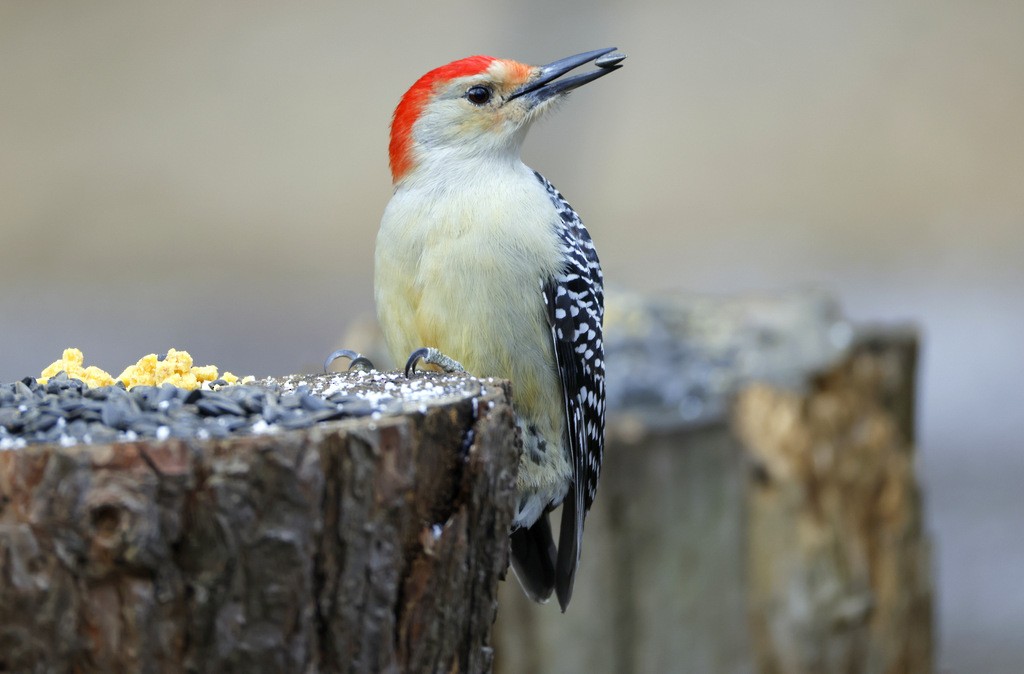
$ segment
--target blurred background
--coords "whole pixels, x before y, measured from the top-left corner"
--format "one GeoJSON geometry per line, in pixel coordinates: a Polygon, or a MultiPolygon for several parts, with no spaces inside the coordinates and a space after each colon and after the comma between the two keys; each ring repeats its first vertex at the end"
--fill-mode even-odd
{"type": "Polygon", "coordinates": [[[630,55],[625,70],[584,89],[531,133],[523,158],[553,181],[580,211],[599,245],[607,278],[628,289],[729,294],[815,287],[835,293],[853,319],[864,321],[913,321],[923,329],[919,459],[935,553],[941,667],[945,672],[1020,671],[1024,625],[1024,302],[1024,4],[1016,0],[827,3],[793,0],[779,2],[547,1],[398,3],[94,2],[33,1],[0,5],[0,381],[36,374],[68,345],[83,348],[87,362],[115,372],[144,354],[176,347],[238,374],[279,374],[316,369],[354,318],[372,310],[372,255],[378,221],[391,190],[386,153],[389,116],[402,92],[424,71],[468,54],[485,53],[536,63],[616,44],[630,55]]]}

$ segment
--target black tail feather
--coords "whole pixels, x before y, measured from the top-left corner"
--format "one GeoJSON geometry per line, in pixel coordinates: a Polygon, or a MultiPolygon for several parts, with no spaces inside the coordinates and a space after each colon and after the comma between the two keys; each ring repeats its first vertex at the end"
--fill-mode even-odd
{"type": "Polygon", "coordinates": [[[556,551],[548,516],[546,512],[529,528],[519,528],[511,533],[511,559],[513,571],[527,595],[533,600],[542,603],[549,599],[556,585],[555,578],[556,551]]]}
{"type": "Polygon", "coordinates": [[[574,483],[570,488],[562,504],[562,510],[555,576],[555,584],[558,600],[563,614],[571,599],[578,562],[582,532],[582,515],[584,511],[581,492],[574,483]]]}

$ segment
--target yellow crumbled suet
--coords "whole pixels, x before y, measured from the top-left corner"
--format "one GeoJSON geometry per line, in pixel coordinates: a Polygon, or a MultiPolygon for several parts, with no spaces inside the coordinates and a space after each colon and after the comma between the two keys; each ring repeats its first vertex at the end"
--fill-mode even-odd
{"type": "Polygon", "coordinates": [[[115,379],[107,372],[95,366],[83,367],[84,361],[83,353],[78,348],[68,348],[63,351],[62,358],[54,362],[43,370],[39,379],[39,383],[45,383],[51,377],[62,371],[66,372],[69,377],[81,380],[91,387],[109,386],[115,384],[115,379]]]}
{"type": "Polygon", "coordinates": [[[120,381],[128,388],[141,385],[156,386],[166,383],[185,389],[196,389],[206,383],[221,379],[231,384],[253,382],[255,377],[248,376],[240,380],[236,375],[226,371],[223,376],[218,376],[218,368],[212,365],[194,366],[192,356],[186,351],[170,349],[161,361],[155,353],[144,356],[133,365],[126,367],[116,379],[105,371],[95,366],[84,367],[84,354],[77,348],[64,349],[62,357],[43,370],[38,380],[43,385],[51,378],[63,370],[71,378],[80,379],[91,387],[108,386],[120,381]]]}
{"type": "Polygon", "coordinates": [[[209,366],[194,369],[192,356],[187,351],[181,351],[171,348],[162,360],[158,360],[156,354],[149,354],[143,357],[136,363],[127,367],[117,378],[129,388],[140,385],[156,386],[168,382],[180,388],[194,389],[200,386],[203,381],[213,381],[216,377],[216,367],[209,366]],[[211,368],[213,377],[209,377],[211,368]]]}

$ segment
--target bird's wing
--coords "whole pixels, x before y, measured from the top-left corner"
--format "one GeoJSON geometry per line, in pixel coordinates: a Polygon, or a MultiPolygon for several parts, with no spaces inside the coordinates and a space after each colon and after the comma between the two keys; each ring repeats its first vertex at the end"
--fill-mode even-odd
{"type": "Polygon", "coordinates": [[[557,225],[563,249],[564,267],[544,283],[543,292],[565,404],[566,434],[571,456],[573,479],[563,504],[556,573],[556,591],[563,609],[568,603],[579,558],[585,516],[595,497],[603,453],[605,412],[604,361],[602,330],[603,314],[603,278],[597,254],[589,234],[575,212],[562,196],[545,178],[537,174],[555,205],[561,221],[557,225]]]}

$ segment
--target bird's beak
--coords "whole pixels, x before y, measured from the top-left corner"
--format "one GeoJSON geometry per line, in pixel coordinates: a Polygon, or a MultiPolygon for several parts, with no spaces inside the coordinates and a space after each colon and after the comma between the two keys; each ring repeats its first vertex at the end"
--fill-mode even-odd
{"type": "Polygon", "coordinates": [[[579,54],[561,59],[538,68],[539,76],[512,93],[507,100],[525,96],[532,107],[557,95],[570,91],[620,68],[626,55],[616,51],[616,48],[605,48],[579,54]],[[558,80],[563,74],[592,61],[599,69],[558,80]]]}

